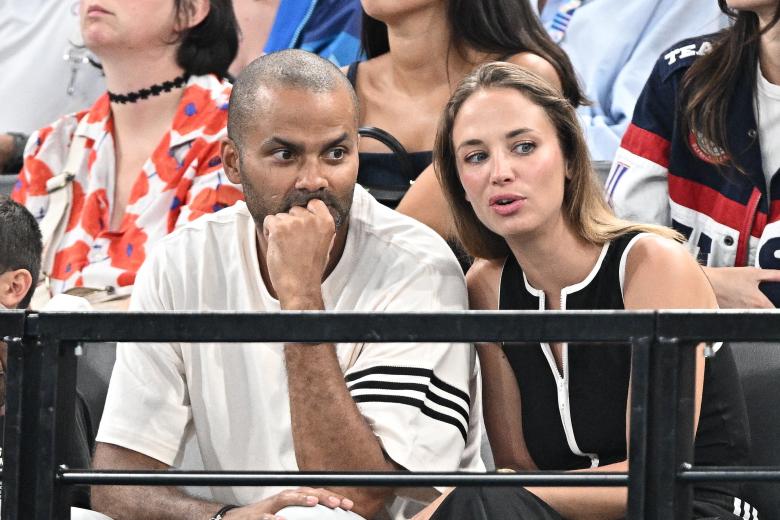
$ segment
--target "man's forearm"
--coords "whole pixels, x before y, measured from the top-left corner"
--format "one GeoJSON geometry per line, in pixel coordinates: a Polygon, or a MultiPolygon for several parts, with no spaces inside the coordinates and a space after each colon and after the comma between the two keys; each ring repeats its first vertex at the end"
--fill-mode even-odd
{"type": "MultiPolygon", "coordinates": [[[[177,488],[157,486],[150,487],[132,486],[92,486],[91,499],[93,509],[109,516],[115,520],[131,520],[135,519],[156,520],[207,520],[220,509],[222,505],[188,496],[177,488]]],[[[168,469],[167,465],[137,452],[111,444],[98,443],[94,456],[93,467],[100,469],[152,470],[168,469]]]]}
{"type": "MultiPolygon", "coordinates": [[[[293,442],[299,469],[306,471],[392,471],[398,469],[393,462],[387,459],[375,435],[363,417],[348,391],[332,344],[307,345],[289,344],[285,346],[292,424],[293,442]]],[[[367,517],[373,516],[391,491],[386,489],[352,488],[333,489],[353,500],[355,512],[367,517]]]]}
{"type": "Polygon", "coordinates": [[[208,520],[221,508],[222,504],[210,502],[192,497],[173,487],[152,486],[148,487],[134,486],[93,486],[92,491],[92,505],[93,509],[109,516],[115,520],[143,519],[148,520],[208,520]]]}

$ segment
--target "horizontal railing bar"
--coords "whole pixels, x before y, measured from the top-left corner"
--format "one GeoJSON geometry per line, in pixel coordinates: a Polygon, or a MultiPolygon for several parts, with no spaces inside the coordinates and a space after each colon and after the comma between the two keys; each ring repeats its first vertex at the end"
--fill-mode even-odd
{"type": "Polygon", "coordinates": [[[123,485],[251,486],[380,486],[403,487],[434,486],[510,486],[514,485],[557,486],[586,486],[609,487],[627,486],[628,482],[628,473],[611,472],[587,473],[552,472],[482,473],[312,473],[223,471],[219,472],[165,470],[161,471],[81,470],[70,470],[60,469],[57,477],[62,484],[123,485]]]}
{"type": "Polygon", "coordinates": [[[712,311],[687,311],[683,310],[661,311],[657,312],[658,320],[657,333],[659,337],[675,338],[681,341],[705,341],[768,342],[780,340],[780,310],[755,310],[731,309],[712,311]]]}
{"type": "Polygon", "coordinates": [[[776,466],[764,467],[750,466],[694,467],[693,468],[679,471],[677,476],[680,480],[690,482],[754,482],[758,481],[765,482],[780,482],[780,467],[776,466]]]}
{"type": "Polygon", "coordinates": [[[242,342],[458,342],[491,341],[527,342],[550,341],[586,341],[627,342],[628,338],[652,335],[655,324],[655,313],[651,311],[624,312],[618,311],[503,311],[499,312],[467,311],[436,313],[313,312],[241,313],[219,311],[202,313],[182,312],[130,313],[43,313],[28,317],[37,321],[37,333],[63,341],[137,341],[141,342],[166,341],[194,342],[201,341],[242,342]]]}

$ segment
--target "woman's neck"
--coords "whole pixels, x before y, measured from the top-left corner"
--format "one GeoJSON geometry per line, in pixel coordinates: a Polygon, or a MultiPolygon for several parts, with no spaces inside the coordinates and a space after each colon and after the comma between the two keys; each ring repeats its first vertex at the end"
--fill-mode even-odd
{"type": "Polygon", "coordinates": [[[444,2],[436,6],[405,17],[397,23],[391,20],[388,24],[388,38],[389,42],[392,79],[396,87],[410,93],[431,92],[432,87],[450,84],[454,85],[474,66],[464,59],[451,44],[451,37],[444,2]]]}
{"type": "MultiPolygon", "coordinates": [[[[769,82],[776,85],[780,85],[780,22],[772,27],[769,31],[762,35],[761,40],[760,63],[762,74],[769,82]]],[[[765,27],[771,20],[771,16],[769,20],[761,19],[761,27],[765,27]]]]}
{"type": "Polygon", "coordinates": [[[583,281],[592,270],[603,247],[581,240],[562,219],[553,229],[548,229],[531,237],[520,237],[507,240],[513,254],[522,268],[529,283],[535,288],[543,291],[551,302],[559,298],[562,289],[583,281]]]}
{"type": "MultiPolygon", "coordinates": [[[[104,59],[103,64],[108,90],[115,94],[126,94],[176,79],[183,74],[183,69],[175,62],[175,47],[170,46],[142,56],[113,56],[109,59],[104,59]]],[[[120,130],[124,128],[141,128],[164,120],[169,123],[172,119],[182,95],[183,86],[131,103],[110,103],[115,129],[120,130]]]]}

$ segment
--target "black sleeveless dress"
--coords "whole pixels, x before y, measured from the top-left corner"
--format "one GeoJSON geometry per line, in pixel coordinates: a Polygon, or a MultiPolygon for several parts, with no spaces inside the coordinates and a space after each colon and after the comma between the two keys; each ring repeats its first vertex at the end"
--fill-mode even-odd
{"type": "MultiPolygon", "coordinates": [[[[563,345],[562,371],[558,369],[548,344],[527,345],[503,344],[503,349],[515,375],[522,400],[521,412],[524,440],[535,463],[541,470],[570,470],[601,466],[626,460],[626,410],[631,361],[630,346],[610,344],[572,344],[563,345]]],[[[735,364],[728,345],[723,345],[714,357],[706,359],[701,412],[694,447],[694,460],[697,465],[744,465],[748,460],[747,414],[735,364]]],[[[585,280],[562,290],[560,308],[567,310],[624,309],[622,289],[626,256],[639,235],[627,234],[605,245],[596,264],[585,280]]],[[[455,492],[440,508],[442,519],[490,518],[557,519],[559,515],[550,509],[540,509],[539,499],[524,490],[503,490],[501,500],[494,500],[496,491],[462,489],[470,501],[487,496],[481,510],[488,512],[487,516],[459,515],[455,510],[468,507],[455,492]]],[[[509,256],[501,275],[499,310],[545,310],[545,294],[529,285],[516,258],[509,256]]],[[[694,488],[694,518],[739,519],[732,513],[735,502],[744,507],[738,498],[740,489],[737,483],[701,483],[694,488]]]]}

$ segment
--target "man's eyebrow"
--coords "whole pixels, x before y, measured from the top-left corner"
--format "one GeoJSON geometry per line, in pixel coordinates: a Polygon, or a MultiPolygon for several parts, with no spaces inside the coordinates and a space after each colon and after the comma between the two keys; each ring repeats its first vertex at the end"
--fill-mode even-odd
{"type": "Polygon", "coordinates": [[[294,151],[299,151],[303,149],[302,145],[298,143],[294,143],[285,139],[277,136],[273,136],[268,138],[262,142],[261,147],[266,147],[272,145],[280,145],[290,149],[294,151]]]}
{"type": "Polygon", "coordinates": [[[349,139],[349,135],[346,131],[338,137],[324,144],[322,148],[323,151],[327,150],[335,146],[340,144],[349,139]]]}

